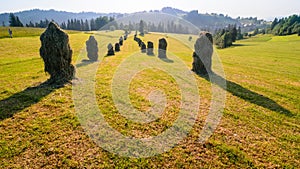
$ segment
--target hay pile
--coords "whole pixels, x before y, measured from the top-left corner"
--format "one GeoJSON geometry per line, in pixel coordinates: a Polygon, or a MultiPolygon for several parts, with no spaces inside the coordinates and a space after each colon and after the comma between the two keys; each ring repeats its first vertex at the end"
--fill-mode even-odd
{"type": "Polygon", "coordinates": [[[158,57],[163,59],[166,58],[167,58],[166,52],[167,48],[167,42],[165,38],[161,38],[163,39],[159,39],[159,46],[158,53],[158,57]]]}
{"type": "Polygon", "coordinates": [[[44,70],[50,74],[50,78],[47,83],[54,84],[52,83],[59,84],[60,84],[68,82],[75,77],[75,69],[73,65],[71,64],[72,58],[72,49],[70,48],[68,35],[62,30],[59,27],[56,23],[52,22],[50,22],[45,32],[40,36],[41,46],[40,51],[40,55],[42,58],[44,62],[44,70]]]}
{"type": "Polygon", "coordinates": [[[213,70],[211,68],[212,66],[213,45],[213,38],[210,32],[201,32],[200,36],[197,40],[194,46],[195,50],[195,51],[193,54],[193,62],[192,67],[193,65],[192,71],[193,71],[198,74],[203,74],[203,75],[207,74],[213,70]]]}
{"type": "Polygon", "coordinates": [[[90,36],[88,40],[86,42],[86,47],[88,58],[92,61],[97,61],[98,59],[98,44],[94,36],[90,36]]]}

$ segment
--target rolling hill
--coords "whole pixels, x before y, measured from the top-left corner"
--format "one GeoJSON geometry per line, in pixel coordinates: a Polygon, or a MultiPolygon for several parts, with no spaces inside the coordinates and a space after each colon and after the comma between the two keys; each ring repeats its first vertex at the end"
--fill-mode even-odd
{"type": "MultiPolygon", "coordinates": [[[[60,23],[65,22],[69,19],[84,19],[82,20],[96,18],[100,16],[111,16],[117,18],[117,19],[126,16],[134,14],[135,15],[139,14],[143,14],[147,17],[147,14],[156,13],[163,13],[171,15],[188,21],[195,25],[199,28],[211,31],[214,31],[219,28],[223,28],[229,24],[235,24],[238,26],[245,27],[247,31],[253,30],[257,27],[263,28],[267,26],[267,22],[263,20],[259,20],[255,17],[243,18],[237,18],[235,19],[229,16],[221,14],[214,14],[216,13],[208,14],[209,13],[203,14],[196,10],[188,12],[182,10],[169,7],[165,7],[160,10],[152,10],[148,12],[144,11],[142,12],[138,12],[130,14],[126,13],[122,14],[123,13],[104,13],[86,12],[82,12],[78,13],[62,11],[50,10],[44,10],[36,9],[18,12],[14,13],[17,17],[18,16],[22,23],[25,24],[29,23],[30,21],[34,23],[38,23],[42,20],[48,19],[49,20],[53,20],[60,24],[60,23]]],[[[0,24],[9,25],[9,13],[0,14],[0,24]]],[[[155,20],[159,18],[149,18],[145,20],[155,20]]]]}

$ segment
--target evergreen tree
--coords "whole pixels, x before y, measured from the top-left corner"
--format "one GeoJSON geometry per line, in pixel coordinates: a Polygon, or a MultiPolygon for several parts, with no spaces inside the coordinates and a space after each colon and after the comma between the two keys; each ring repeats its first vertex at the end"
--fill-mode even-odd
{"type": "Polygon", "coordinates": [[[298,33],[298,29],[300,29],[300,16],[296,15],[294,15],[278,20],[279,19],[275,18],[271,25],[270,30],[270,32],[274,34],[275,35],[281,35],[279,36],[286,35],[296,34],[298,33]]]}
{"type": "Polygon", "coordinates": [[[8,26],[15,26],[16,24],[16,16],[15,18],[14,14],[10,13],[9,17],[9,21],[10,25],[8,26]]]}
{"type": "Polygon", "coordinates": [[[139,31],[141,36],[144,36],[145,22],[142,20],[140,20],[139,27],[139,31]]]}
{"type": "Polygon", "coordinates": [[[93,19],[91,19],[90,24],[91,31],[97,30],[96,27],[95,20],[93,19]]]}
{"type": "Polygon", "coordinates": [[[80,30],[83,31],[84,31],[84,23],[82,19],[80,21],[80,30]]]}
{"type": "Polygon", "coordinates": [[[237,40],[239,40],[243,39],[243,35],[241,31],[241,27],[239,26],[237,30],[237,40]]]}
{"type": "Polygon", "coordinates": [[[72,18],[70,21],[70,30],[74,30],[74,22],[72,18]]]}
{"type": "Polygon", "coordinates": [[[75,25],[74,30],[80,30],[81,29],[80,20],[75,19],[75,24],[74,22],[75,25]]]}
{"type": "Polygon", "coordinates": [[[62,29],[67,29],[66,23],[64,22],[62,22],[60,26],[62,29]]]}
{"type": "Polygon", "coordinates": [[[232,39],[231,38],[232,42],[235,42],[237,37],[237,32],[236,25],[234,25],[231,29],[230,31],[232,39]]]}
{"type": "Polygon", "coordinates": [[[90,30],[88,20],[86,19],[84,23],[84,31],[89,31],[90,30]]]}
{"type": "Polygon", "coordinates": [[[129,22],[129,30],[131,31],[135,30],[134,25],[136,24],[132,24],[130,20],[129,22]]]}
{"type": "Polygon", "coordinates": [[[29,25],[30,27],[34,27],[34,24],[30,21],[29,25]]]}
{"type": "Polygon", "coordinates": [[[279,19],[275,18],[271,25],[271,30],[275,29],[273,28],[278,24],[278,20],[279,19]]]}
{"type": "Polygon", "coordinates": [[[236,39],[243,38],[241,33],[241,29],[240,26],[237,30],[236,25],[228,25],[226,29],[223,29],[217,30],[214,36],[214,43],[220,48],[226,48],[232,46],[233,42],[235,42],[236,39]]]}
{"type": "Polygon", "coordinates": [[[233,43],[232,38],[233,40],[233,36],[230,32],[226,32],[223,36],[224,36],[224,40],[225,44],[224,43],[224,48],[232,46],[232,41],[233,43]]]}
{"type": "Polygon", "coordinates": [[[35,27],[33,23],[30,21],[29,24],[26,24],[26,27],[35,27]]]}
{"type": "Polygon", "coordinates": [[[23,27],[23,25],[17,16],[16,16],[12,13],[10,13],[9,18],[9,20],[10,26],[15,27],[23,27]]]}
{"type": "Polygon", "coordinates": [[[68,18],[67,25],[67,29],[70,30],[71,28],[71,23],[69,19],[68,18]]]}

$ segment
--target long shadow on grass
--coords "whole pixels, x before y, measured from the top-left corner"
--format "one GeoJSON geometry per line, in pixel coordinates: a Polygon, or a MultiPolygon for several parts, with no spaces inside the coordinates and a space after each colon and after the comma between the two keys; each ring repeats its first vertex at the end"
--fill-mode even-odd
{"type": "Polygon", "coordinates": [[[251,44],[232,44],[232,47],[237,47],[250,46],[255,46],[253,44],[249,45],[251,44]]]}
{"type": "MultiPolygon", "coordinates": [[[[227,80],[220,76],[214,73],[211,73],[211,77],[212,76],[216,79],[212,82],[227,91],[238,97],[239,97],[244,100],[257,105],[279,113],[290,117],[294,116],[293,113],[283,107],[277,103],[273,100],[267,97],[255,92],[248,89],[234,82],[227,80]],[[218,82],[226,81],[226,85],[228,85],[224,87],[224,85],[220,84],[218,84],[218,82]]],[[[210,81],[210,77],[209,79],[208,75],[198,75],[201,77],[207,80],[208,81],[210,81]]]]}
{"type": "Polygon", "coordinates": [[[83,67],[96,62],[98,61],[93,61],[87,60],[83,59],[85,60],[82,60],[82,62],[78,64],[76,64],[76,68],[83,67]]]}
{"type": "Polygon", "coordinates": [[[61,87],[63,87],[63,85],[50,85],[46,82],[34,87],[29,87],[26,89],[7,98],[0,101],[0,120],[4,120],[4,119],[12,117],[14,114],[19,112],[32,105],[37,103],[43,98],[48,95],[52,92],[61,87]]]}
{"type": "Polygon", "coordinates": [[[174,63],[174,61],[168,58],[160,58],[161,60],[167,63],[174,63]]]}

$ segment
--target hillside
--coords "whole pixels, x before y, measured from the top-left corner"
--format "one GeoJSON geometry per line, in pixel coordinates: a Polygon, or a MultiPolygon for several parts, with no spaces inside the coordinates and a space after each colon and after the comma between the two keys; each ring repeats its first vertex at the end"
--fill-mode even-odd
{"type": "MultiPolygon", "coordinates": [[[[138,12],[130,14],[112,13],[103,13],[87,12],[75,13],[62,11],[48,10],[41,10],[37,9],[25,11],[14,13],[17,17],[18,16],[23,24],[26,24],[30,22],[37,23],[44,19],[53,20],[59,23],[65,22],[69,19],[83,19],[83,20],[87,19],[89,20],[101,16],[112,16],[118,18],[125,17],[131,15],[137,15],[139,14],[147,17],[147,15],[155,13],[163,13],[184,19],[190,22],[195,25],[199,28],[211,31],[215,31],[217,29],[226,27],[229,24],[235,24],[244,28],[245,26],[245,31],[249,31],[253,30],[257,27],[262,28],[266,28],[266,22],[262,20],[258,20],[251,17],[249,18],[238,18],[234,19],[229,16],[226,16],[222,14],[203,14],[197,11],[192,11],[188,12],[173,8],[169,7],[165,7],[160,10],[154,10],[147,12],[146,11],[142,12],[138,12]]],[[[5,13],[0,15],[0,20],[1,26],[2,26],[3,21],[5,25],[9,25],[9,13],[5,13]]],[[[145,18],[139,17],[139,19],[149,20],[152,22],[159,22],[156,20],[162,20],[162,18],[155,18],[153,17],[149,18],[145,18]]],[[[168,22],[165,19],[164,22],[168,22]]]]}
{"type": "MultiPolygon", "coordinates": [[[[17,16],[18,16],[23,24],[29,23],[30,21],[34,23],[38,22],[39,24],[40,20],[43,20],[47,19],[50,20],[54,20],[58,23],[66,22],[69,19],[81,19],[85,20],[86,19],[90,20],[90,19],[99,17],[100,16],[117,16],[120,14],[116,13],[111,13],[107,14],[105,13],[85,12],[76,13],[72,12],[60,11],[52,10],[48,10],[32,9],[34,10],[30,10],[13,13],[17,16]]],[[[6,24],[4,25],[9,25],[9,13],[3,13],[5,14],[0,14],[0,23],[4,22],[6,24]]]]}

